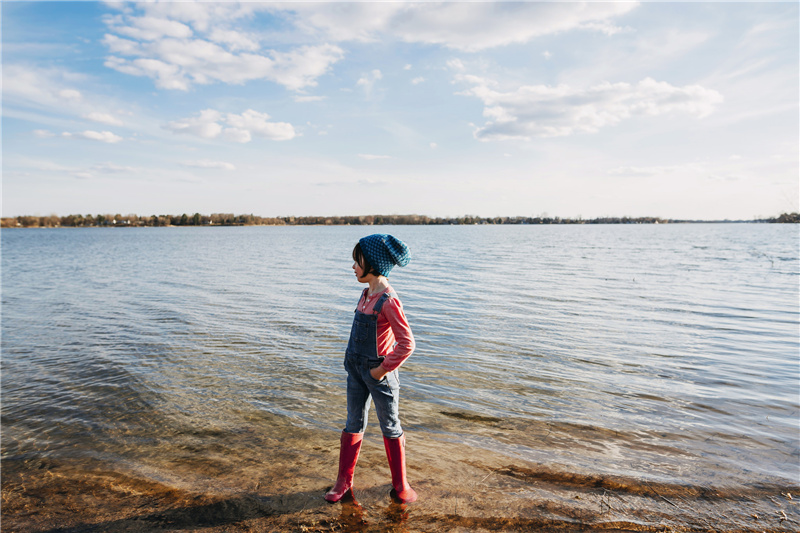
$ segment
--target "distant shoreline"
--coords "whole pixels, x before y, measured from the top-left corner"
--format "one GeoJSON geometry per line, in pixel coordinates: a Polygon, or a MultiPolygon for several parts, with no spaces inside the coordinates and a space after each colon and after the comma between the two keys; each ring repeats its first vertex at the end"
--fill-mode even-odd
{"type": "Polygon", "coordinates": [[[263,217],[252,215],[216,214],[206,215],[196,214],[139,216],[134,214],[126,215],[112,215],[24,216],[2,218],[0,227],[4,228],[108,227],[170,227],[193,226],[300,226],[397,225],[566,225],[585,224],[591,225],[608,224],[675,224],[700,223],[800,223],[800,213],[785,213],[775,218],[747,220],[683,220],[654,217],[601,217],[590,219],[540,216],[534,217],[480,217],[476,216],[448,217],[430,217],[419,215],[384,215],[323,217],[317,216],[295,217],[263,217]]]}

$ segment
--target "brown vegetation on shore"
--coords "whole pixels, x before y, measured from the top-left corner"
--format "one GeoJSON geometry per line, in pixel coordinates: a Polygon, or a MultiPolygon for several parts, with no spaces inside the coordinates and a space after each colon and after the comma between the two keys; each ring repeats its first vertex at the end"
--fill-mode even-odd
{"type": "MultiPolygon", "coordinates": [[[[602,217],[591,219],[550,217],[545,215],[533,217],[482,217],[470,215],[459,217],[430,217],[422,215],[385,215],[347,216],[263,217],[250,214],[215,213],[210,215],[195,214],[161,215],[141,216],[134,214],[125,215],[97,214],[59,216],[54,214],[47,216],[23,216],[2,218],[0,228],[104,227],[155,227],[178,226],[228,226],[281,225],[430,225],[521,224],[653,224],[699,222],[711,221],[662,219],[658,217],[602,217]]],[[[785,213],[775,218],[746,221],[768,223],[800,223],[800,213],[785,213]]],[[[717,222],[746,222],[725,220],[717,222]]]]}

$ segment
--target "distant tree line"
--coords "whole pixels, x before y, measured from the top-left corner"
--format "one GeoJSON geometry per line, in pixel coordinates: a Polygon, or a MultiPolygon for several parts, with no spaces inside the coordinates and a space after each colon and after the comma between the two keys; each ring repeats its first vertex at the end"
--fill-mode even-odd
{"type": "Polygon", "coordinates": [[[771,220],[771,222],[784,223],[800,223],[800,213],[784,213],[777,218],[771,220]]]}
{"type": "MultiPolygon", "coordinates": [[[[541,216],[531,217],[483,217],[468,215],[460,217],[431,217],[420,215],[385,215],[321,217],[317,216],[295,217],[263,217],[247,214],[218,213],[207,215],[196,213],[190,215],[184,214],[178,215],[162,215],[140,216],[133,214],[125,215],[97,214],[58,216],[23,216],[2,218],[2,228],[23,227],[139,227],[197,226],[310,225],[462,225],[485,224],[661,224],[669,223],[708,222],[696,220],[677,220],[654,217],[602,217],[590,219],[541,216]]],[[[800,223],[800,213],[785,213],[776,218],[756,220],[747,222],[786,223],[800,223]]],[[[727,220],[723,222],[744,222],[727,220]]]]}
{"type": "Polygon", "coordinates": [[[135,214],[121,215],[104,214],[70,215],[61,217],[57,215],[43,216],[20,216],[13,218],[2,218],[2,227],[149,227],[172,226],[207,226],[282,225],[286,223],[281,219],[275,218],[262,217],[251,215],[235,215],[231,213],[217,213],[209,215],[202,215],[198,213],[191,215],[185,214],[179,215],[162,215],[140,216],[135,214]]]}

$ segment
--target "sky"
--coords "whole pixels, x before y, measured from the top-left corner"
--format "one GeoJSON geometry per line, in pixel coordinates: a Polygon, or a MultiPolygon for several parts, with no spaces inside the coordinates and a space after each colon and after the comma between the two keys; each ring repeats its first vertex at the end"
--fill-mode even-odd
{"type": "Polygon", "coordinates": [[[573,2],[421,2],[270,3],[248,2],[2,2],[2,215],[253,213],[263,217],[414,214],[436,217],[558,216],[562,217],[649,216],[678,219],[747,220],[800,210],[798,145],[800,141],[800,26],[797,3],[573,2]]]}

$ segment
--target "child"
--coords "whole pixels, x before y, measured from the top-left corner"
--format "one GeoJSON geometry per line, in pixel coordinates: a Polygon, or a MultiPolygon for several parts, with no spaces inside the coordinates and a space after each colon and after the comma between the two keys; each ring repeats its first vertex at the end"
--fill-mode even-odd
{"type": "Polygon", "coordinates": [[[405,466],[405,439],[398,416],[399,400],[399,385],[397,368],[414,352],[415,342],[400,301],[388,283],[387,277],[394,265],[405,266],[409,261],[409,251],[405,243],[390,235],[375,234],[360,239],[353,251],[354,263],[352,267],[359,282],[368,284],[358,303],[345,356],[344,366],[348,373],[347,384],[347,422],[341,437],[338,478],[334,486],[324,496],[328,502],[338,502],[352,489],[354,473],[366,427],[370,396],[373,401],[384,438],[384,442],[392,478],[391,498],[402,503],[409,503],[417,500],[417,493],[407,484],[405,466]]]}

